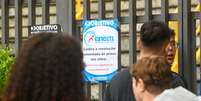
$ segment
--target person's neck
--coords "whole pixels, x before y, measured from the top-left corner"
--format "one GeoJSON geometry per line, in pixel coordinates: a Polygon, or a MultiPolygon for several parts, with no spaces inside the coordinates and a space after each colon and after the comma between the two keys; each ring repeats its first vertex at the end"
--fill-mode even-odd
{"type": "Polygon", "coordinates": [[[146,92],[142,98],[142,101],[154,101],[154,100],[157,95],[150,93],[146,92]]]}
{"type": "Polygon", "coordinates": [[[140,53],[140,58],[152,56],[164,56],[164,52],[163,52],[159,50],[152,50],[154,51],[146,50],[141,50],[140,53]]]}

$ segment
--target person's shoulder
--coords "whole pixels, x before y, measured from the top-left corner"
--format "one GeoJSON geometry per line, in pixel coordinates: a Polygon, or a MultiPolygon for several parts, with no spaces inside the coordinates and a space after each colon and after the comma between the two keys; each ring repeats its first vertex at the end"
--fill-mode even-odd
{"type": "Polygon", "coordinates": [[[132,79],[131,75],[129,71],[129,68],[122,70],[117,73],[112,79],[108,85],[106,90],[105,93],[105,100],[103,101],[135,101],[134,96],[132,92],[132,79]],[[108,100],[109,99],[111,100],[108,100]]]}
{"type": "Polygon", "coordinates": [[[112,81],[115,81],[120,80],[122,83],[122,81],[126,81],[131,78],[131,76],[129,72],[129,69],[125,69],[120,71],[113,77],[112,81]]]}
{"type": "Polygon", "coordinates": [[[198,96],[197,96],[188,90],[180,86],[181,87],[178,87],[174,89],[167,89],[164,91],[153,100],[155,101],[200,101],[198,96]]]}
{"type": "Polygon", "coordinates": [[[115,75],[114,76],[110,82],[110,85],[118,87],[126,86],[130,83],[132,79],[131,80],[131,76],[129,72],[129,69],[125,69],[120,71],[115,75]]]}

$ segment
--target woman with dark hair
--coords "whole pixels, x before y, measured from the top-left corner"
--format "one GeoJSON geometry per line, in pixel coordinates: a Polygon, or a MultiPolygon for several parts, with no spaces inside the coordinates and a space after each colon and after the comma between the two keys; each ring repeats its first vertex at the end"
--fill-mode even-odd
{"type": "Polygon", "coordinates": [[[81,48],[80,42],[62,33],[41,33],[36,35],[35,35],[30,38],[26,41],[24,43],[18,56],[16,61],[13,66],[11,72],[6,88],[5,87],[4,101],[84,101],[83,84],[82,75],[81,73],[83,69],[83,56],[81,48]]]}

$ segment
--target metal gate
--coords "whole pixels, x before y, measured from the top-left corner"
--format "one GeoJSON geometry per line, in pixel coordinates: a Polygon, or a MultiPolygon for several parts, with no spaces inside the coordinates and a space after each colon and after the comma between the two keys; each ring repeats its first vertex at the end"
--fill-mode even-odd
{"type": "MultiPolygon", "coordinates": [[[[191,11],[191,0],[178,0],[178,13],[169,13],[169,0],[161,0],[161,9],[160,7],[161,13],[159,14],[153,14],[152,12],[153,8],[151,3],[156,1],[154,0],[144,0],[144,15],[137,15],[136,2],[140,0],[122,0],[124,1],[128,1],[128,16],[121,16],[121,0],[97,0],[98,6],[98,17],[94,19],[110,19],[117,18],[120,24],[128,24],[129,28],[128,39],[129,37],[129,48],[128,52],[129,56],[129,66],[136,62],[137,56],[136,42],[137,36],[137,24],[145,22],[151,20],[160,20],[168,23],[168,21],[179,21],[179,73],[183,76],[187,83],[189,89],[195,93],[197,92],[196,79],[196,71],[195,54],[196,48],[195,25],[201,23],[200,17],[201,13],[199,12],[195,12],[191,11]],[[107,1],[113,1],[113,17],[106,17],[107,12],[105,6],[107,1]]],[[[32,25],[36,24],[36,20],[37,16],[36,13],[36,9],[35,9],[37,5],[41,5],[42,9],[42,24],[50,24],[50,12],[49,12],[51,4],[56,4],[56,15],[57,23],[63,27],[63,31],[75,37],[80,39],[81,33],[82,20],[89,20],[92,19],[91,4],[90,0],[82,0],[83,8],[83,19],[81,20],[76,20],[75,17],[76,12],[75,11],[75,7],[76,3],[75,0],[0,0],[1,6],[1,28],[2,32],[1,39],[1,45],[8,45],[13,39],[15,50],[16,56],[19,51],[22,41],[25,38],[21,36],[23,33],[22,29],[24,28],[26,29],[28,25],[32,25]],[[9,10],[13,6],[15,10],[15,27],[14,25],[15,34],[13,38],[9,37],[10,33],[9,32],[9,17],[10,19],[9,10]],[[22,17],[24,16],[22,11],[23,7],[28,7],[28,12],[27,19],[28,17],[28,22],[27,26],[23,27],[23,22],[22,17]]],[[[102,101],[102,95],[104,91],[106,84],[100,84],[99,87],[100,88],[99,93],[99,100],[102,101]]],[[[88,99],[90,99],[91,90],[90,89],[90,83],[86,83],[86,90],[88,99]]],[[[119,34],[122,35],[123,31],[119,30],[119,34]]],[[[121,44],[119,44],[119,49],[121,49],[121,44]]],[[[198,43],[201,43],[200,39],[198,43]]],[[[201,37],[200,33],[199,40],[201,37]]]]}

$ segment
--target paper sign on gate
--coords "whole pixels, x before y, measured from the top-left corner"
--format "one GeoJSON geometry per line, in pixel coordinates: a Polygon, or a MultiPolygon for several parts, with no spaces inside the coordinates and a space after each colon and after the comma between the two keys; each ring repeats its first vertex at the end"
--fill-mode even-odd
{"type": "Polygon", "coordinates": [[[85,81],[96,82],[94,83],[105,81],[103,82],[107,82],[110,81],[113,76],[117,73],[118,65],[118,20],[116,19],[114,20],[87,20],[83,21],[82,25],[83,29],[83,50],[85,66],[84,72],[84,79],[85,81]]]}

